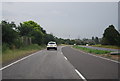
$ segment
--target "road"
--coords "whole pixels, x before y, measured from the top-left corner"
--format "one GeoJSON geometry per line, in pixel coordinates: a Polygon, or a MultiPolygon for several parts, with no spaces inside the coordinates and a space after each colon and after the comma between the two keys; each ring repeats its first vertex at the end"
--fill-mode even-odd
{"type": "Polygon", "coordinates": [[[83,52],[74,50],[72,48],[68,47],[64,47],[62,50],[64,54],[68,59],[72,65],[82,73],[85,77],[85,78],[90,79],[117,79],[118,77],[118,63],[117,63],[107,60],[97,57],[93,56],[83,52]]]}
{"type": "Polygon", "coordinates": [[[67,47],[63,47],[59,46],[57,51],[53,50],[51,50],[47,51],[46,49],[38,52],[31,56],[17,63],[6,68],[2,70],[3,74],[3,76],[2,74],[3,79],[84,79],[82,78],[89,79],[117,79],[118,77],[118,63],[103,59],[96,57],[80,51],[74,49],[68,46],[67,47]]]}
{"type": "Polygon", "coordinates": [[[51,50],[47,51],[46,49],[36,53],[36,54],[28,58],[13,65],[3,70],[3,79],[80,79],[80,78],[76,72],[75,73],[75,68],[69,63],[70,62],[65,60],[67,59],[65,59],[63,54],[61,52],[61,47],[60,48],[59,46],[57,51],[53,50],[51,50]]]}

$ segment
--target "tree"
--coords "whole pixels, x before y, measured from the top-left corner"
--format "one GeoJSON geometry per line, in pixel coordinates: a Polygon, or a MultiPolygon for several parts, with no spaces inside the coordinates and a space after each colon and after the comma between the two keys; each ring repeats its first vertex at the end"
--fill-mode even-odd
{"type": "Polygon", "coordinates": [[[93,36],[92,38],[93,42],[95,38],[93,36]]]}
{"type": "Polygon", "coordinates": [[[105,29],[102,40],[102,44],[107,45],[120,45],[120,42],[119,44],[120,40],[120,35],[118,31],[117,31],[113,25],[110,25],[109,27],[105,29]]]}
{"type": "Polygon", "coordinates": [[[46,44],[50,41],[55,41],[55,37],[51,34],[45,34],[44,39],[44,44],[46,44]]]}
{"type": "Polygon", "coordinates": [[[41,33],[46,33],[45,29],[44,31],[42,27],[35,22],[33,21],[27,21],[19,24],[21,25],[18,27],[18,31],[19,30],[21,36],[32,36],[33,32],[36,31],[41,31],[41,33]]]}
{"type": "Polygon", "coordinates": [[[41,44],[43,43],[43,39],[46,33],[45,29],[44,31],[42,27],[35,22],[33,21],[27,21],[19,24],[21,25],[18,27],[18,28],[20,35],[20,36],[24,36],[31,37],[32,38],[32,42],[40,45],[41,44]]]}
{"type": "Polygon", "coordinates": [[[97,37],[95,37],[94,42],[95,40],[95,44],[99,44],[99,38],[97,37]]]}
{"type": "Polygon", "coordinates": [[[16,40],[18,38],[18,34],[14,29],[16,28],[16,24],[15,26],[14,22],[8,23],[10,22],[4,21],[1,22],[2,26],[2,42],[5,43],[9,44],[10,45],[14,44],[16,40]]]}
{"type": "Polygon", "coordinates": [[[39,44],[39,45],[43,44],[43,34],[39,31],[35,31],[34,33],[33,31],[32,38],[32,42],[35,44],[39,44]]]}

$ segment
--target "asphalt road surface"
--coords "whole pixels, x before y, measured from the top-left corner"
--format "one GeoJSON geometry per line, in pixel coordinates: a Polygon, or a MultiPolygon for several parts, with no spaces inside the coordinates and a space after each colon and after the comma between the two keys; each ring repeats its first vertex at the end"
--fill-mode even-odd
{"type": "Polygon", "coordinates": [[[89,79],[118,79],[118,63],[103,59],[96,57],[80,51],[74,49],[68,46],[67,47],[63,47],[59,46],[57,51],[53,50],[51,50],[47,51],[46,49],[38,52],[31,56],[17,63],[6,68],[2,70],[2,78],[5,79],[84,79],[82,78],[89,79]]]}
{"type": "Polygon", "coordinates": [[[74,49],[69,47],[65,47],[62,49],[63,53],[74,67],[80,71],[85,78],[90,79],[118,79],[118,63],[107,60],[97,57],[90,55],[81,51],[74,50],[74,49]]]}
{"type": "Polygon", "coordinates": [[[47,51],[46,49],[36,53],[36,54],[28,58],[13,65],[3,70],[2,78],[5,79],[80,79],[80,78],[76,72],[74,67],[69,63],[70,62],[66,60],[64,56],[61,52],[61,46],[60,48],[59,46],[57,51],[55,50],[51,50],[47,51]]]}

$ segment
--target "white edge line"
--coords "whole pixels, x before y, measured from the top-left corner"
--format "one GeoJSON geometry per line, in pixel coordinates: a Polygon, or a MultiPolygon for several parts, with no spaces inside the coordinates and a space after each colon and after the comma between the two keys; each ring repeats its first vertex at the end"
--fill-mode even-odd
{"type": "Polygon", "coordinates": [[[65,56],[63,57],[67,60],[68,60],[65,56]]]}
{"type": "Polygon", "coordinates": [[[80,77],[85,81],[87,81],[81,73],[76,69],[75,70],[80,77]]]}
{"type": "Polygon", "coordinates": [[[32,54],[22,58],[12,63],[5,66],[1,68],[0,67],[0,71],[5,69],[21,61],[26,59],[27,58],[36,54],[41,51],[37,51],[39,52],[36,52],[32,54]]]}
{"type": "Polygon", "coordinates": [[[120,62],[110,59],[104,57],[98,56],[88,53],[89,55],[100,58],[102,59],[111,61],[116,63],[120,63],[120,62]]]}

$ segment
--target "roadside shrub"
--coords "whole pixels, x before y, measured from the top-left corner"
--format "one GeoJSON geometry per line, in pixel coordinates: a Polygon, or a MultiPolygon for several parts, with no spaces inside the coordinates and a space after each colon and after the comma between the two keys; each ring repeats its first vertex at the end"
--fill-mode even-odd
{"type": "Polygon", "coordinates": [[[7,43],[3,43],[2,46],[2,52],[6,52],[4,51],[9,50],[9,45],[7,43]]]}
{"type": "Polygon", "coordinates": [[[19,39],[17,39],[14,44],[16,46],[14,47],[18,49],[23,46],[23,44],[21,40],[19,39]]]}

